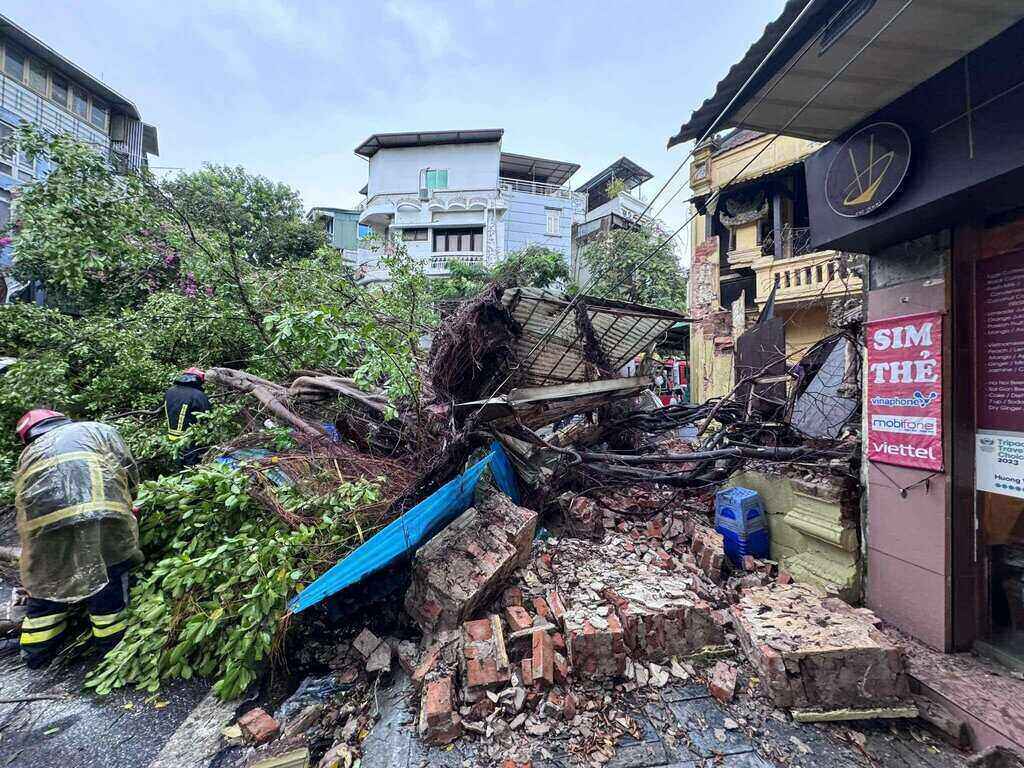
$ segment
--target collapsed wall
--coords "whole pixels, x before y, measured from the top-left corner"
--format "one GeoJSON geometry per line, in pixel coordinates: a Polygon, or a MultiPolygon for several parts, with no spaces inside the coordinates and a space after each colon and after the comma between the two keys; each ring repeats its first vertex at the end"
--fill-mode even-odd
{"type": "Polygon", "coordinates": [[[704,595],[704,582],[689,551],[671,555],[663,551],[648,559],[640,555],[626,538],[610,533],[601,542],[561,539],[554,567],[559,593],[565,606],[564,625],[570,665],[577,674],[592,678],[624,675],[628,658],[638,661],[660,661],[694,652],[705,646],[724,643],[724,634],[720,618],[704,595]]]}
{"type": "Polygon", "coordinates": [[[518,506],[502,493],[493,491],[478,506],[470,508],[417,551],[412,570],[412,581],[405,598],[405,609],[428,636],[440,630],[458,628],[474,611],[492,598],[516,569],[528,560],[537,520],[537,512],[518,506]]]}
{"type": "Polygon", "coordinates": [[[874,614],[865,609],[855,609],[838,599],[826,597],[823,591],[807,585],[775,583],[745,590],[739,602],[731,608],[735,630],[748,659],[757,669],[761,687],[779,708],[868,709],[906,704],[910,697],[908,676],[903,651],[876,628],[874,614]]]}

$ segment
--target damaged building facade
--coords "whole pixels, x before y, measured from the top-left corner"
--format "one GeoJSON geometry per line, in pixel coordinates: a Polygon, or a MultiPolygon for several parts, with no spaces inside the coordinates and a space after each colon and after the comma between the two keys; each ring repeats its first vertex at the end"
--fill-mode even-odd
{"type": "Polygon", "coordinates": [[[690,339],[693,402],[727,395],[735,383],[735,341],[772,299],[774,314],[785,323],[785,350],[797,360],[801,352],[830,333],[828,309],[838,299],[858,299],[862,290],[856,257],[835,250],[813,248],[809,224],[804,159],[820,145],[813,141],[789,136],[777,137],[760,131],[736,129],[720,137],[709,137],[695,149],[690,167],[691,201],[697,214],[691,229],[690,315],[695,318],[690,339]]]}
{"type": "MultiPolygon", "coordinates": [[[[1024,170],[1024,75],[1024,9],[1013,3],[982,11],[959,3],[925,7],[891,2],[852,4],[791,2],[673,141],[696,138],[721,119],[721,125],[825,143],[803,160],[811,249],[867,253],[864,381],[862,538],[866,604],[887,622],[932,648],[948,652],[972,650],[1012,669],[1024,666],[1024,481],[1019,465],[1024,447],[1024,339],[1018,318],[1024,293],[1024,201],[1020,193],[1024,170]],[[821,89],[812,104],[805,104],[810,82],[821,89]]],[[[923,688],[963,715],[978,742],[1022,747],[1024,728],[1006,705],[994,705],[984,683],[962,675],[938,674],[921,678],[923,688]]]]}

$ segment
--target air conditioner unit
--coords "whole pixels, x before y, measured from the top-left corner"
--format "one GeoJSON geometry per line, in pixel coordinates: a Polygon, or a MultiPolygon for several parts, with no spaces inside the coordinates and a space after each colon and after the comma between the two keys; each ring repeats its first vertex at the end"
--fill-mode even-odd
{"type": "Polygon", "coordinates": [[[429,189],[425,186],[421,186],[419,189],[419,199],[423,201],[427,201],[430,197],[429,189]]]}

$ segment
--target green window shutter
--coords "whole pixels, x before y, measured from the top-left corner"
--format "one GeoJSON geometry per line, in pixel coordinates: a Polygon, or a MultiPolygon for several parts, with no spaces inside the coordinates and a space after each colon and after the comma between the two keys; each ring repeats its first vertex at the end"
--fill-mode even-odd
{"type": "Polygon", "coordinates": [[[428,190],[447,189],[448,183],[448,174],[447,170],[427,170],[425,176],[426,186],[428,190]]]}

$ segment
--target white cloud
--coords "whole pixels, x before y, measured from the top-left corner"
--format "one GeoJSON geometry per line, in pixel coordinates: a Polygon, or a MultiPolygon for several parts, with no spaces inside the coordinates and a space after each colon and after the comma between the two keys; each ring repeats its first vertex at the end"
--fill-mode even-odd
{"type": "Polygon", "coordinates": [[[318,8],[306,7],[300,11],[299,6],[280,0],[216,0],[213,6],[222,12],[237,18],[259,36],[301,50],[324,56],[330,56],[338,50],[337,36],[331,32],[339,28],[335,14],[330,12],[325,14],[318,8]]]}
{"type": "Polygon", "coordinates": [[[386,15],[404,26],[414,40],[421,54],[428,59],[437,59],[456,50],[451,25],[440,9],[429,6],[416,0],[390,0],[385,6],[386,15]]]}

